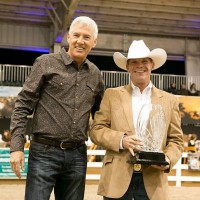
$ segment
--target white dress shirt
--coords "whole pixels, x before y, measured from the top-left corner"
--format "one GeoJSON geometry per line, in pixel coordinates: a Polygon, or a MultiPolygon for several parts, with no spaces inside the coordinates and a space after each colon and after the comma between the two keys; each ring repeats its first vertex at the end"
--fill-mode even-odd
{"type": "MultiPolygon", "coordinates": [[[[135,129],[137,126],[137,121],[139,113],[141,109],[144,104],[150,104],[151,102],[151,95],[152,87],[153,85],[151,81],[148,86],[142,91],[142,93],[141,94],[140,89],[131,82],[132,90],[132,113],[133,117],[134,127],[135,129]]],[[[125,135],[124,135],[121,140],[120,143],[120,149],[123,149],[122,140],[125,135]]]]}
{"type": "Polygon", "coordinates": [[[141,109],[144,104],[150,104],[151,102],[151,94],[152,86],[152,82],[150,82],[148,86],[144,89],[142,93],[141,94],[140,89],[131,82],[132,90],[132,112],[133,116],[134,128],[138,127],[137,126],[137,121],[139,114],[139,113],[141,109]]]}

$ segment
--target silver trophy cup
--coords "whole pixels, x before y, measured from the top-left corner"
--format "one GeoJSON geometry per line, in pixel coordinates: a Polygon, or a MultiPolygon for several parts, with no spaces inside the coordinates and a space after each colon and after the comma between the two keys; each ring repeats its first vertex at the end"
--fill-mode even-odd
{"type": "Polygon", "coordinates": [[[132,164],[154,165],[166,165],[169,163],[165,160],[165,156],[161,149],[163,143],[166,126],[165,121],[165,117],[164,112],[160,104],[144,104],[141,109],[137,120],[136,135],[142,140],[143,146],[140,147],[138,152],[135,152],[135,155],[131,157],[131,158],[128,162],[132,164]]]}

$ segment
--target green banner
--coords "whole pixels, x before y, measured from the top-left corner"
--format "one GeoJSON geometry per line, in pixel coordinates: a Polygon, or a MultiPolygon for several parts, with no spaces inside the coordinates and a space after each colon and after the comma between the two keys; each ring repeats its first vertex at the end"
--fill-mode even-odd
{"type": "MultiPolygon", "coordinates": [[[[0,178],[16,178],[16,176],[14,172],[12,171],[10,163],[10,149],[8,148],[4,148],[0,149],[0,178]]],[[[24,167],[24,171],[21,171],[22,179],[24,176],[25,178],[27,174],[28,164],[28,159],[29,151],[30,150],[26,149],[24,151],[25,160],[24,167]]]]}

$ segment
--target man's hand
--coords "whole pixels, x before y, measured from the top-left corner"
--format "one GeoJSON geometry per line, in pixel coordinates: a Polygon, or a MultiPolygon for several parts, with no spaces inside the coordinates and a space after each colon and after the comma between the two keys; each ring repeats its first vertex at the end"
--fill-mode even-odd
{"type": "MultiPolygon", "coordinates": [[[[161,170],[164,171],[169,169],[169,165],[150,165],[153,167],[161,170]]],[[[170,161],[168,157],[166,155],[165,157],[166,161],[170,164],[170,161]]]]}
{"type": "Polygon", "coordinates": [[[21,168],[23,172],[24,170],[24,152],[20,151],[15,151],[17,152],[12,152],[10,156],[10,161],[11,167],[13,171],[19,179],[20,178],[21,178],[20,168],[21,168]]]}
{"type": "Polygon", "coordinates": [[[136,151],[140,150],[141,145],[142,147],[142,142],[140,138],[139,138],[135,135],[131,135],[129,136],[125,135],[122,141],[123,148],[128,149],[133,156],[134,156],[134,151],[136,151]]]}

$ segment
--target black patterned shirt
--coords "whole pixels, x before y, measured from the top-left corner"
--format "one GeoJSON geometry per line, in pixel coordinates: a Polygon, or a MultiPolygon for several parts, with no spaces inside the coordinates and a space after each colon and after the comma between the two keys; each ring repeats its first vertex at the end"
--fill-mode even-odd
{"type": "Polygon", "coordinates": [[[18,94],[11,120],[11,125],[10,127],[12,136],[11,145],[11,151],[23,151],[24,147],[26,129],[28,120],[27,116],[33,113],[32,128],[32,134],[39,134],[51,139],[59,141],[79,142],[87,139],[88,120],[89,120],[91,110],[97,97],[102,97],[104,89],[103,79],[99,69],[87,59],[84,62],[80,70],[77,65],[67,53],[63,47],[60,53],[53,53],[40,56],[35,61],[31,71],[24,84],[21,92],[18,94]]]}

